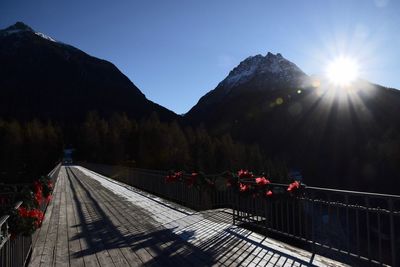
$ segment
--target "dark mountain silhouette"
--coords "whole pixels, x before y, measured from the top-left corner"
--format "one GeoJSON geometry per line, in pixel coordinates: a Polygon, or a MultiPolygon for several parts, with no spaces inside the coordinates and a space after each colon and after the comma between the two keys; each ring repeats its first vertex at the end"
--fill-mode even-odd
{"type": "MultiPolygon", "coordinates": [[[[15,119],[19,121],[31,121],[36,118],[43,121],[50,120],[60,124],[59,145],[80,144],[82,125],[89,111],[97,111],[100,118],[107,118],[116,113],[124,113],[133,120],[141,120],[156,112],[161,121],[169,122],[176,119],[194,127],[205,124],[209,135],[219,137],[228,136],[239,142],[256,145],[257,154],[262,151],[274,162],[286,162],[287,168],[302,172],[305,182],[312,185],[382,192],[400,193],[398,189],[400,174],[400,91],[358,80],[347,88],[337,88],[319,77],[310,77],[280,54],[259,55],[245,59],[214,89],[200,99],[198,103],[182,118],[174,113],[146,99],[137,87],[111,63],[91,56],[72,46],[59,42],[48,36],[35,31],[21,22],[0,31],[0,119],[15,119]]],[[[101,147],[103,140],[115,135],[108,133],[100,139],[99,129],[106,131],[104,123],[100,121],[94,129],[90,128],[97,137],[96,141],[101,147]]],[[[20,138],[13,132],[19,132],[17,125],[4,124],[10,134],[2,136],[6,145],[10,137],[20,138]]],[[[236,156],[226,153],[227,160],[216,156],[221,162],[220,166],[228,166],[223,161],[237,161],[236,156]]],[[[169,132],[159,136],[167,144],[169,132]]],[[[29,122],[26,127],[27,137],[31,127],[29,122]]],[[[49,134],[54,130],[49,126],[49,134]]],[[[194,150],[201,148],[194,145],[194,150]]],[[[103,151],[106,156],[110,151],[103,151]]],[[[23,142],[21,151],[25,150],[23,142]]],[[[121,159],[127,156],[120,154],[121,159]]]]}
{"type": "Polygon", "coordinates": [[[365,81],[357,81],[347,88],[336,87],[320,78],[307,76],[298,67],[281,56],[268,53],[265,57],[260,55],[248,58],[242,62],[213,90],[204,96],[199,101],[185,116],[185,121],[194,124],[203,123],[213,133],[219,135],[229,132],[234,139],[249,143],[258,143],[268,156],[284,160],[289,168],[299,171],[303,174],[305,182],[312,185],[334,187],[338,188],[400,193],[399,189],[393,185],[400,184],[400,91],[372,84],[365,81]]]}
{"type": "Polygon", "coordinates": [[[0,117],[27,120],[34,118],[46,120],[50,119],[56,121],[82,121],[88,112],[95,110],[102,116],[107,116],[116,112],[124,112],[130,117],[137,119],[150,116],[155,111],[162,120],[168,121],[179,118],[175,113],[148,100],[135,85],[110,62],[91,56],[72,46],[57,41],[41,33],[36,32],[22,22],[18,22],[14,25],[0,31],[0,117]]]}

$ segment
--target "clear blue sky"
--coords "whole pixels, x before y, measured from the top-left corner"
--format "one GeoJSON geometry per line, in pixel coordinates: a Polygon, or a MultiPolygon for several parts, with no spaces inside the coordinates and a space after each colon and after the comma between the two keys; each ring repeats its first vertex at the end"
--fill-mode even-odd
{"type": "Polygon", "coordinates": [[[163,1],[144,0],[140,1],[128,0],[109,1],[95,0],[70,0],[66,1],[44,0],[0,0],[0,29],[22,20],[34,29],[63,42],[71,44],[92,55],[112,62],[139,87],[148,98],[178,113],[185,113],[196,103],[200,97],[213,88],[242,60],[250,55],[280,52],[285,57],[295,63],[308,74],[318,74],[323,72],[328,61],[341,54],[356,57],[361,65],[361,76],[370,81],[390,87],[400,88],[400,1],[390,0],[364,0],[274,1],[199,0],[163,1]]]}

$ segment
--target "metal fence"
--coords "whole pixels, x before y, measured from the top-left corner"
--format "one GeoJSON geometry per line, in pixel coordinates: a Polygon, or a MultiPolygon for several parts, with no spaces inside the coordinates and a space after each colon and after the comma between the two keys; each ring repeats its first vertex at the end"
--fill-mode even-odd
{"type": "Polygon", "coordinates": [[[306,247],[313,251],[357,266],[376,265],[384,265],[399,266],[400,238],[400,196],[379,194],[311,187],[306,187],[297,195],[289,195],[286,191],[288,185],[278,184],[271,184],[272,191],[277,192],[276,196],[271,197],[237,194],[235,199],[234,212],[234,223],[245,226],[258,229],[268,234],[282,236],[299,242],[301,246],[306,247]]]}
{"type": "MultiPolygon", "coordinates": [[[[30,236],[18,235],[12,238],[9,229],[10,214],[5,214],[0,217],[0,267],[24,267],[28,261],[32,248],[36,241],[37,237],[36,233],[30,236]]],[[[13,202],[18,198],[18,192],[29,186],[28,184],[16,184],[3,186],[4,191],[0,193],[0,196],[7,196],[7,201],[3,201],[1,204],[4,208],[11,203],[15,203],[9,209],[17,210],[23,203],[22,201],[13,202]]],[[[57,178],[60,170],[61,164],[59,164],[48,174],[55,184],[57,178]]],[[[43,212],[45,211],[48,205],[44,204],[40,207],[43,212]]]]}
{"type": "Polygon", "coordinates": [[[200,211],[213,208],[233,208],[233,224],[252,229],[332,258],[358,266],[375,265],[383,265],[400,266],[400,196],[358,192],[312,187],[305,187],[299,195],[290,196],[286,191],[288,184],[269,184],[274,193],[274,197],[258,196],[239,193],[230,188],[226,188],[224,178],[221,185],[216,184],[214,190],[202,191],[189,187],[184,183],[177,183],[165,184],[165,177],[168,172],[132,168],[99,164],[81,163],[82,166],[116,180],[200,211]]]}
{"type": "Polygon", "coordinates": [[[159,171],[108,165],[88,163],[80,163],[80,165],[103,175],[124,183],[135,187],[185,206],[197,210],[204,210],[222,207],[232,207],[232,203],[233,194],[232,190],[225,187],[217,183],[214,188],[216,190],[200,190],[195,187],[190,187],[183,183],[172,183],[166,184],[165,179],[169,172],[164,171],[159,171]]]}
{"type": "MultiPolygon", "coordinates": [[[[0,223],[1,230],[1,234],[0,234],[2,242],[1,241],[0,256],[0,262],[1,266],[24,266],[28,258],[29,253],[31,249],[32,241],[32,236],[25,236],[21,235],[11,238],[11,235],[8,230],[8,220],[10,219],[10,215],[2,216],[0,223]]],[[[22,201],[17,202],[13,208],[16,210],[22,205],[22,201]]]]}

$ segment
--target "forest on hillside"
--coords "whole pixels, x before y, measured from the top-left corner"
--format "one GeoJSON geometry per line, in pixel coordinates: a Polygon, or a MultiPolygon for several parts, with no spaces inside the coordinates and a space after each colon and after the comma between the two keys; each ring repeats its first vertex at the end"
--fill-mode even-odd
{"type": "Polygon", "coordinates": [[[64,148],[74,149],[73,159],[77,161],[82,161],[120,165],[150,169],[200,171],[211,174],[222,172],[228,170],[248,169],[274,177],[274,181],[279,181],[283,182],[287,180],[287,167],[282,160],[268,158],[257,144],[250,145],[237,142],[228,134],[221,136],[211,136],[203,125],[195,128],[189,127],[183,127],[177,122],[161,122],[155,113],[148,118],[138,121],[129,118],[124,114],[115,113],[108,118],[101,117],[95,112],[89,112],[83,122],[74,125],[60,123],[44,122],[36,119],[28,122],[21,122],[14,120],[0,120],[0,175],[1,181],[6,183],[29,182],[50,171],[55,164],[62,159],[64,148]]]}
{"type": "MultiPolygon", "coordinates": [[[[261,144],[238,141],[228,133],[224,134],[216,134],[202,125],[196,126],[186,126],[176,121],[169,122],[161,121],[154,112],[150,117],[139,120],[133,119],[122,113],[115,113],[108,117],[102,117],[96,112],[89,112],[81,122],[51,122],[35,119],[30,121],[0,120],[0,182],[8,183],[30,182],[47,173],[63,158],[63,149],[74,149],[73,160],[159,170],[173,170],[198,171],[211,174],[248,169],[260,174],[264,173],[275,182],[290,182],[293,178],[289,177],[290,171],[295,170],[289,159],[266,153],[261,144]]],[[[322,159],[313,158],[311,149],[303,155],[304,171],[300,169],[304,178],[304,182],[309,185],[352,190],[388,193],[397,193],[396,187],[399,170],[400,150],[400,138],[396,131],[389,128],[379,140],[369,140],[368,145],[358,147],[362,154],[362,161],[345,161],[349,157],[342,153],[334,154],[341,157],[331,159],[330,165],[337,167],[333,170],[327,168],[318,172],[322,159]],[[346,176],[336,173],[347,172],[346,176]]],[[[325,149],[333,153],[337,150],[329,149],[325,143],[325,149]]],[[[342,146],[341,150],[349,147],[342,146]]]]}

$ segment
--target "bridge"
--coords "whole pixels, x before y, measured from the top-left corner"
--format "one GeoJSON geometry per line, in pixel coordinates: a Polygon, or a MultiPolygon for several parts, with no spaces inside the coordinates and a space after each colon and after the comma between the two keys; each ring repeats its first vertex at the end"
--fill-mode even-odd
{"type": "MultiPolygon", "coordinates": [[[[358,247],[359,255],[355,254],[356,247],[351,241],[343,240],[343,247],[337,251],[333,243],[324,243],[316,237],[317,230],[297,229],[294,222],[290,222],[285,226],[283,221],[289,221],[291,208],[269,209],[280,218],[286,212],[287,216],[276,224],[266,221],[267,214],[256,213],[261,209],[245,199],[236,198],[234,202],[230,191],[207,197],[181,185],[170,186],[159,182],[156,178],[163,179],[164,173],[155,171],[133,170],[88,164],[84,166],[61,166],[54,174],[55,185],[53,193],[53,199],[47,207],[43,223],[33,236],[24,263],[30,266],[224,266],[344,266],[355,263],[347,260],[347,256],[359,262],[361,266],[378,264],[396,266],[396,256],[391,254],[398,246],[393,228],[398,220],[399,213],[392,210],[386,212],[392,220],[386,221],[384,211],[378,210],[379,222],[392,231],[393,241],[378,229],[378,239],[379,246],[377,254],[363,255],[363,247],[358,247]],[[290,236],[295,233],[304,244],[298,247],[290,236]],[[324,253],[323,247],[336,253],[324,253]],[[330,257],[337,253],[344,256],[330,257]],[[293,234],[289,229],[293,225],[293,234]],[[345,247],[354,247],[354,251],[345,247]],[[284,235],[287,239],[278,238],[284,235]],[[388,249],[388,253],[381,252],[388,249]]],[[[1,253],[1,266],[13,266],[11,244],[7,249],[7,242],[3,242],[1,253]]],[[[348,211],[353,208],[347,196],[347,204],[344,208],[348,211]]],[[[368,231],[368,246],[374,246],[370,237],[368,231]]],[[[373,217],[372,207],[368,214],[373,217]]],[[[346,227],[352,231],[349,222],[346,227]]],[[[364,218],[359,214],[357,220],[364,218]]],[[[358,235],[363,231],[358,228],[358,235]]],[[[304,222],[298,218],[299,224],[304,222]]],[[[359,238],[359,243],[365,239],[359,238]]]]}

